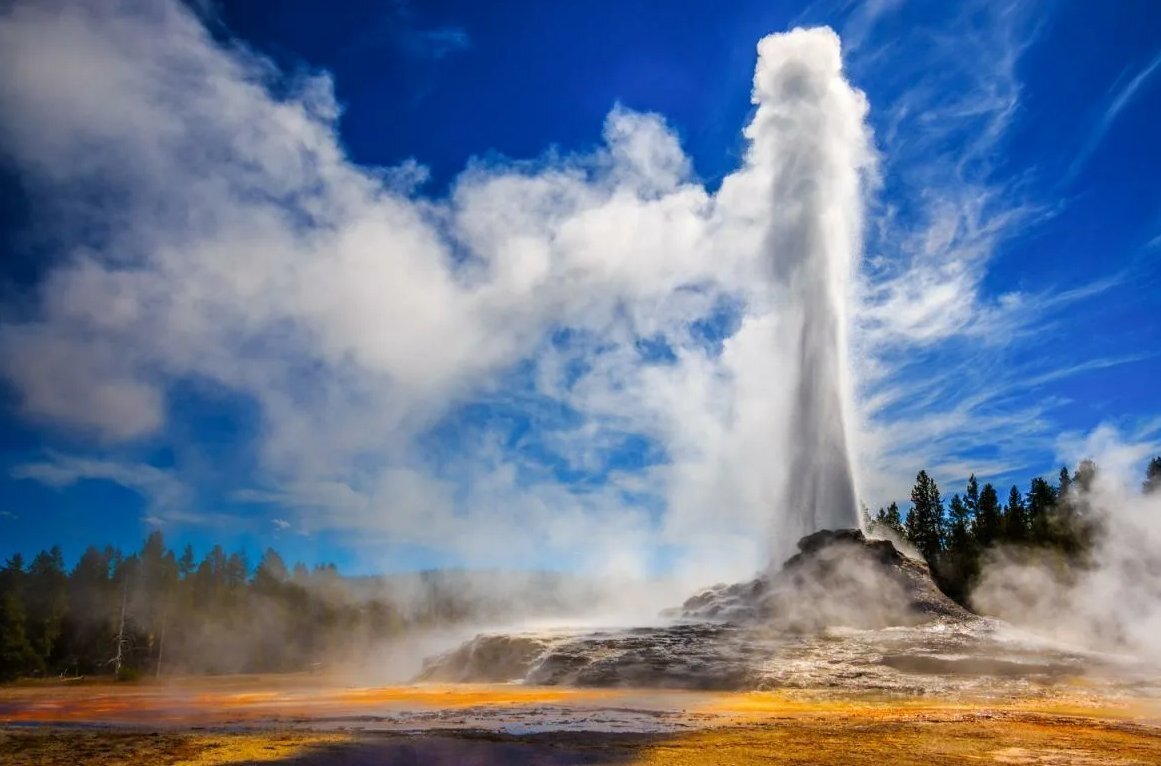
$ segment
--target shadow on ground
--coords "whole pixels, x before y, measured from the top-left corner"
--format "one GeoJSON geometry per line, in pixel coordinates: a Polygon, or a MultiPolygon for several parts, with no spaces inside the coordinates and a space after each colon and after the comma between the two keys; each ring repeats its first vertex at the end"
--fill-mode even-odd
{"type": "MultiPolygon", "coordinates": [[[[514,737],[483,733],[474,734],[365,737],[355,741],[322,746],[277,762],[279,766],[399,766],[422,764],[429,766],[497,766],[501,764],[528,764],[534,766],[570,766],[588,764],[615,765],[637,763],[642,749],[650,744],[654,738],[639,734],[627,735],[583,733],[579,734],[554,733],[514,737]]],[[[237,766],[269,766],[269,762],[251,761],[237,766]]]]}

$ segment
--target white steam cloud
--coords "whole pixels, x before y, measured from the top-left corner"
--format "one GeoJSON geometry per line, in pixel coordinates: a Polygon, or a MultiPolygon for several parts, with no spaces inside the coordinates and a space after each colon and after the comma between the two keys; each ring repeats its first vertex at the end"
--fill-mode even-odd
{"type": "Polygon", "coordinates": [[[712,193],[696,180],[675,134],[659,116],[612,108],[600,147],[588,154],[497,165],[471,164],[444,200],[414,194],[424,168],[365,169],[345,157],[337,131],[338,109],[326,74],[288,82],[270,62],[236,45],[220,43],[178,2],[14,3],[0,19],[0,141],[45,212],[41,233],[57,256],[28,312],[7,315],[0,326],[0,371],[17,392],[26,417],[78,431],[105,446],[165,439],[174,421],[188,415],[171,397],[176,383],[251,400],[261,415],[253,446],[257,467],[236,496],[279,504],[277,526],[439,549],[472,564],[509,563],[528,551],[567,556],[580,566],[633,573],[649,565],[647,551],[666,549],[692,582],[747,575],[814,527],[854,524],[854,482],[849,465],[850,382],[845,370],[848,292],[860,249],[864,177],[873,170],[866,100],[844,80],[838,37],[828,29],[798,29],[760,41],[745,162],[712,193]],[[476,401],[509,408],[541,425],[562,409],[579,415],[562,426],[539,428],[535,454],[513,448],[496,428],[469,429],[460,447],[434,460],[417,445],[458,408],[476,401]],[[657,458],[627,469],[609,457],[631,437],[653,446],[657,458]],[[572,470],[596,473],[602,480],[581,485],[556,478],[538,454],[572,470]]]}
{"type": "Polygon", "coordinates": [[[974,605],[986,611],[1070,644],[1124,654],[1161,665],[1161,492],[1142,494],[1140,464],[1156,453],[1158,445],[1151,442],[1127,442],[1116,430],[1104,425],[1084,439],[1072,440],[1062,446],[1065,460],[1094,459],[1098,469],[1090,491],[1080,500],[1085,514],[1099,523],[1100,530],[1089,566],[1079,568],[1029,550],[997,550],[985,563],[980,580],[971,596],[974,605]]]}

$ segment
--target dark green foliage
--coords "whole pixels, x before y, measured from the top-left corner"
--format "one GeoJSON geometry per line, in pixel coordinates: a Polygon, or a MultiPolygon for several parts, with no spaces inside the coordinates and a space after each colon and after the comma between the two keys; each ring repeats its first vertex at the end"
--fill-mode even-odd
{"type": "Polygon", "coordinates": [[[986,483],[980,493],[974,528],[974,539],[977,547],[987,548],[1000,539],[1002,532],[1002,523],[1003,519],[997,492],[992,484],[986,483]]]}
{"type": "Polygon", "coordinates": [[[16,553],[0,572],[0,680],[10,680],[20,676],[30,669],[39,670],[42,662],[27,634],[27,617],[24,603],[26,596],[26,577],[22,557],[16,553]]]}
{"type": "Polygon", "coordinates": [[[1074,475],[1072,481],[1080,493],[1085,494],[1091,492],[1097,473],[1097,468],[1095,464],[1092,460],[1085,459],[1080,462],[1074,475]]]}
{"type": "Polygon", "coordinates": [[[947,550],[959,553],[965,553],[972,547],[971,532],[973,521],[973,512],[957,493],[950,502],[948,511],[949,521],[949,532],[947,542],[947,550]]]}
{"type": "MultiPolygon", "coordinates": [[[[989,483],[980,488],[974,475],[970,476],[963,495],[954,495],[949,503],[945,520],[938,487],[925,471],[920,471],[911,495],[913,506],[904,524],[905,536],[926,559],[938,584],[952,598],[965,603],[988,550],[996,546],[1012,546],[1051,551],[1069,566],[1081,568],[1091,565],[1091,554],[1102,531],[1100,515],[1095,512],[1090,497],[1099,470],[1091,460],[1083,460],[1071,475],[1066,467],[1060,468],[1056,485],[1041,477],[1032,478],[1025,496],[1016,485],[1011,487],[1006,504],[1001,508],[996,488],[989,483]]],[[[1161,456],[1148,463],[1143,491],[1149,493],[1161,490],[1161,456]]],[[[867,527],[870,532],[893,527],[891,511],[881,509],[876,517],[868,519],[867,527]]],[[[897,508],[893,505],[894,519],[898,518],[897,508]]]]}
{"type": "Polygon", "coordinates": [[[975,511],[973,507],[978,507],[978,487],[973,476],[969,482],[966,494],[966,501],[957,494],[952,497],[948,509],[948,533],[945,548],[933,563],[933,573],[937,581],[948,595],[961,602],[966,600],[968,586],[978,572],[978,559],[973,532],[975,511]]]}
{"type": "Polygon", "coordinates": [[[39,553],[30,564],[25,579],[25,591],[24,596],[27,626],[26,633],[35,652],[47,663],[54,663],[60,659],[62,652],[60,644],[64,619],[68,603],[68,580],[60,547],[54,547],[49,551],[39,553]]]}
{"type": "Polygon", "coordinates": [[[1044,478],[1037,477],[1032,479],[1026,505],[1028,530],[1028,540],[1034,544],[1045,544],[1050,543],[1053,535],[1051,520],[1057,505],[1057,492],[1044,478]]]}
{"type": "Polygon", "coordinates": [[[970,528],[979,511],[980,490],[978,482],[973,472],[969,478],[962,501],[969,520],[968,526],[970,533],[970,528]]]}
{"type": "MultiPolygon", "coordinates": [[[[331,564],[310,572],[299,563],[292,574],[276,551],[268,550],[251,577],[244,555],[215,547],[198,564],[188,545],[180,558],[167,548],[160,532],[151,534],[139,552],[126,556],[116,549],[89,547],[68,574],[59,548],[38,554],[27,568],[18,554],[0,571],[0,680],[49,673],[67,675],[112,674],[120,681],[168,673],[208,673],[307,670],[318,664],[342,662],[356,647],[397,634],[406,627],[396,607],[375,598],[359,597],[331,564]]],[[[462,600],[447,610],[453,618],[464,615],[462,600]]]]}
{"type": "Polygon", "coordinates": [[[134,667],[124,666],[115,672],[115,680],[119,682],[135,682],[140,680],[142,674],[140,670],[134,667]]]}
{"type": "Polygon", "coordinates": [[[1010,490],[1008,500],[1003,511],[1003,522],[1004,540],[1008,542],[1022,543],[1027,541],[1029,534],[1027,513],[1022,496],[1017,486],[1013,485],[1010,490]]]}
{"type": "Polygon", "coordinates": [[[1144,492],[1151,493],[1161,490],[1161,456],[1152,459],[1148,465],[1146,473],[1146,480],[1143,485],[1144,492]]]}
{"type": "Polygon", "coordinates": [[[897,503],[893,502],[885,508],[881,507],[873,518],[868,516],[866,525],[869,531],[892,535],[899,539],[904,539],[906,535],[903,520],[897,503]]]}
{"type": "Polygon", "coordinates": [[[906,535],[911,544],[930,562],[935,560],[944,547],[944,511],[938,487],[924,470],[920,470],[911,494],[912,507],[908,514],[905,525],[906,535]]]}

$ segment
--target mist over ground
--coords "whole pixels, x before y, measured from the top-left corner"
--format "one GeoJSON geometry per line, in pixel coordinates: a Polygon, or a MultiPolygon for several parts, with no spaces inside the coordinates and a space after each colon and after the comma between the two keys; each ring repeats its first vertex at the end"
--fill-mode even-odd
{"type": "Polygon", "coordinates": [[[974,607],[1070,645],[1089,647],[1143,659],[1156,666],[1161,662],[1161,547],[1161,494],[1158,490],[1161,462],[1154,460],[1145,492],[1141,491],[1140,465],[1149,455],[1138,446],[1122,444],[1115,433],[1103,428],[1081,444],[1068,445],[1068,449],[1101,455],[1091,489],[1084,495],[1085,511],[1099,527],[1087,567],[1074,567],[1055,552],[1000,547],[988,554],[970,598],[974,607]]]}

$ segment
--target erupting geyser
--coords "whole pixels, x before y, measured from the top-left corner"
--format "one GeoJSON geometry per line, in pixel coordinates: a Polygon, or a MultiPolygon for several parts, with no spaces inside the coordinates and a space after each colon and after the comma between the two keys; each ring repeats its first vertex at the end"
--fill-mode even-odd
{"type": "Polygon", "coordinates": [[[855,526],[857,519],[848,418],[850,387],[847,365],[847,314],[850,278],[860,250],[862,207],[861,177],[870,164],[872,154],[865,121],[867,100],[843,78],[839,39],[830,29],[796,30],[761,40],[752,96],[758,110],[744,134],[751,142],[748,161],[754,168],[767,168],[772,221],[765,239],[765,251],[771,263],[774,300],[784,323],[783,338],[797,366],[785,442],[790,472],[776,512],[783,521],[775,531],[775,564],[790,542],[819,529],[855,526]]]}
{"type": "Polygon", "coordinates": [[[972,614],[940,592],[925,562],[907,557],[886,540],[869,540],[858,530],[849,421],[851,389],[847,365],[847,313],[851,278],[861,247],[862,178],[872,164],[865,98],[843,79],[838,37],[828,29],[798,30],[762,39],[752,93],[757,112],[744,133],[750,142],[744,168],[724,181],[716,201],[733,216],[751,217],[760,233],[753,256],[763,259],[765,280],[752,292],[761,316],[773,317],[772,354],[785,364],[783,384],[768,387],[772,401],[785,394],[784,417],[762,421],[765,427],[781,429],[780,453],[770,455],[771,468],[788,468],[769,510],[774,523],[770,566],[751,581],[705,588],[665,615],[673,621],[661,626],[599,630],[547,630],[509,634],[482,634],[454,650],[426,661],[420,679],[444,681],[520,681],[538,684],[744,689],[803,686],[918,691],[961,688],[965,677],[1017,676],[1047,679],[1070,673],[1089,660],[1073,654],[1049,651],[1025,638],[1009,642],[1002,624],[972,614]],[[799,551],[782,563],[796,540],[799,551]]]}

